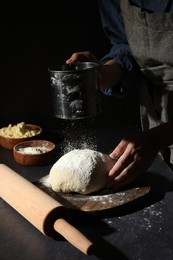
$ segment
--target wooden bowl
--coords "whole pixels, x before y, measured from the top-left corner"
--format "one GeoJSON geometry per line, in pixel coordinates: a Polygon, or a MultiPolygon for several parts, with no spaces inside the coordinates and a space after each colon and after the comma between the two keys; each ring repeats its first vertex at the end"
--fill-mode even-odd
{"type": "Polygon", "coordinates": [[[32,124],[25,124],[26,127],[30,130],[37,130],[37,132],[34,136],[30,137],[12,138],[14,137],[5,137],[0,135],[0,145],[5,148],[9,149],[13,149],[13,148],[15,145],[24,141],[31,140],[39,137],[42,132],[42,128],[40,126],[32,124]]]}
{"type": "Polygon", "coordinates": [[[28,166],[30,166],[45,165],[51,163],[55,158],[56,151],[55,147],[56,148],[55,144],[49,141],[45,140],[30,140],[15,145],[13,149],[13,154],[15,159],[17,163],[28,166]]]}

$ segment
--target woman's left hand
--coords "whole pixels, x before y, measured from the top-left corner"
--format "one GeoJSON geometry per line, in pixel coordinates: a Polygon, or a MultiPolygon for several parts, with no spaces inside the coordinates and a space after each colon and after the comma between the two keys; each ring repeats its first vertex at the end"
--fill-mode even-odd
{"type": "Polygon", "coordinates": [[[114,187],[118,188],[126,185],[130,183],[143,173],[150,167],[156,156],[159,150],[158,145],[155,143],[153,135],[150,130],[145,132],[138,132],[134,134],[128,138],[124,138],[118,145],[110,155],[110,157],[114,159],[117,158],[117,161],[113,167],[110,171],[108,175],[107,187],[114,187]]]}

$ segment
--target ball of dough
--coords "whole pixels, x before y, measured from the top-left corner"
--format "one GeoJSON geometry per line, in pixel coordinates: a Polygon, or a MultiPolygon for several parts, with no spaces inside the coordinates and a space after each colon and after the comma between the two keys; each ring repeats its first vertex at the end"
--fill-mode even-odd
{"type": "Polygon", "coordinates": [[[61,157],[52,167],[49,174],[50,183],[52,188],[55,192],[62,192],[67,193],[74,192],[82,194],[87,194],[95,192],[105,187],[107,176],[107,174],[113,166],[116,160],[111,159],[108,155],[103,153],[88,149],[74,149],[61,157]]]}

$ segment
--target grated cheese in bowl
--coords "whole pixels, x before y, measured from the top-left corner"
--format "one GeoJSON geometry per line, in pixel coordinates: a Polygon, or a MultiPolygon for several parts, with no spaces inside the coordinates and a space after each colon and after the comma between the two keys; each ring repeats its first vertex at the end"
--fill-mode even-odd
{"type": "Polygon", "coordinates": [[[38,128],[34,128],[29,125],[28,125],[23,122],[22,122],[15,125],[10,124],[6,127],[1,128],[0,131],[0,136],[6,137],[9,138],[25,138],[32,137],[40,133],[40,129],[38,128]]]}

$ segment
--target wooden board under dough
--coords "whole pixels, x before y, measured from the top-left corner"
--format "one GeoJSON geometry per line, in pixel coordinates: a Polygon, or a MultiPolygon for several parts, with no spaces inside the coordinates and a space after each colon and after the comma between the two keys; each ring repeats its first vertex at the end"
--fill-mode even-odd
{"type": "Polygon", "coordinates": [[[54,192],[51,188],[48,188],[44,186],[38,182],[39,183],[35,183],[36,185],[47,193],[52,197],[69,209],[74,209],[83,211],[88,212],[92,212],[101,211],[113,208],[131,202],[148,194],[149,194],[150,190],[150,186],[145,186],[133,187],[116,192],[116,191],[105,189],[99,192],[93,194],[88,195],[84,195],[73,193],[67,194],[54,192]]]}

